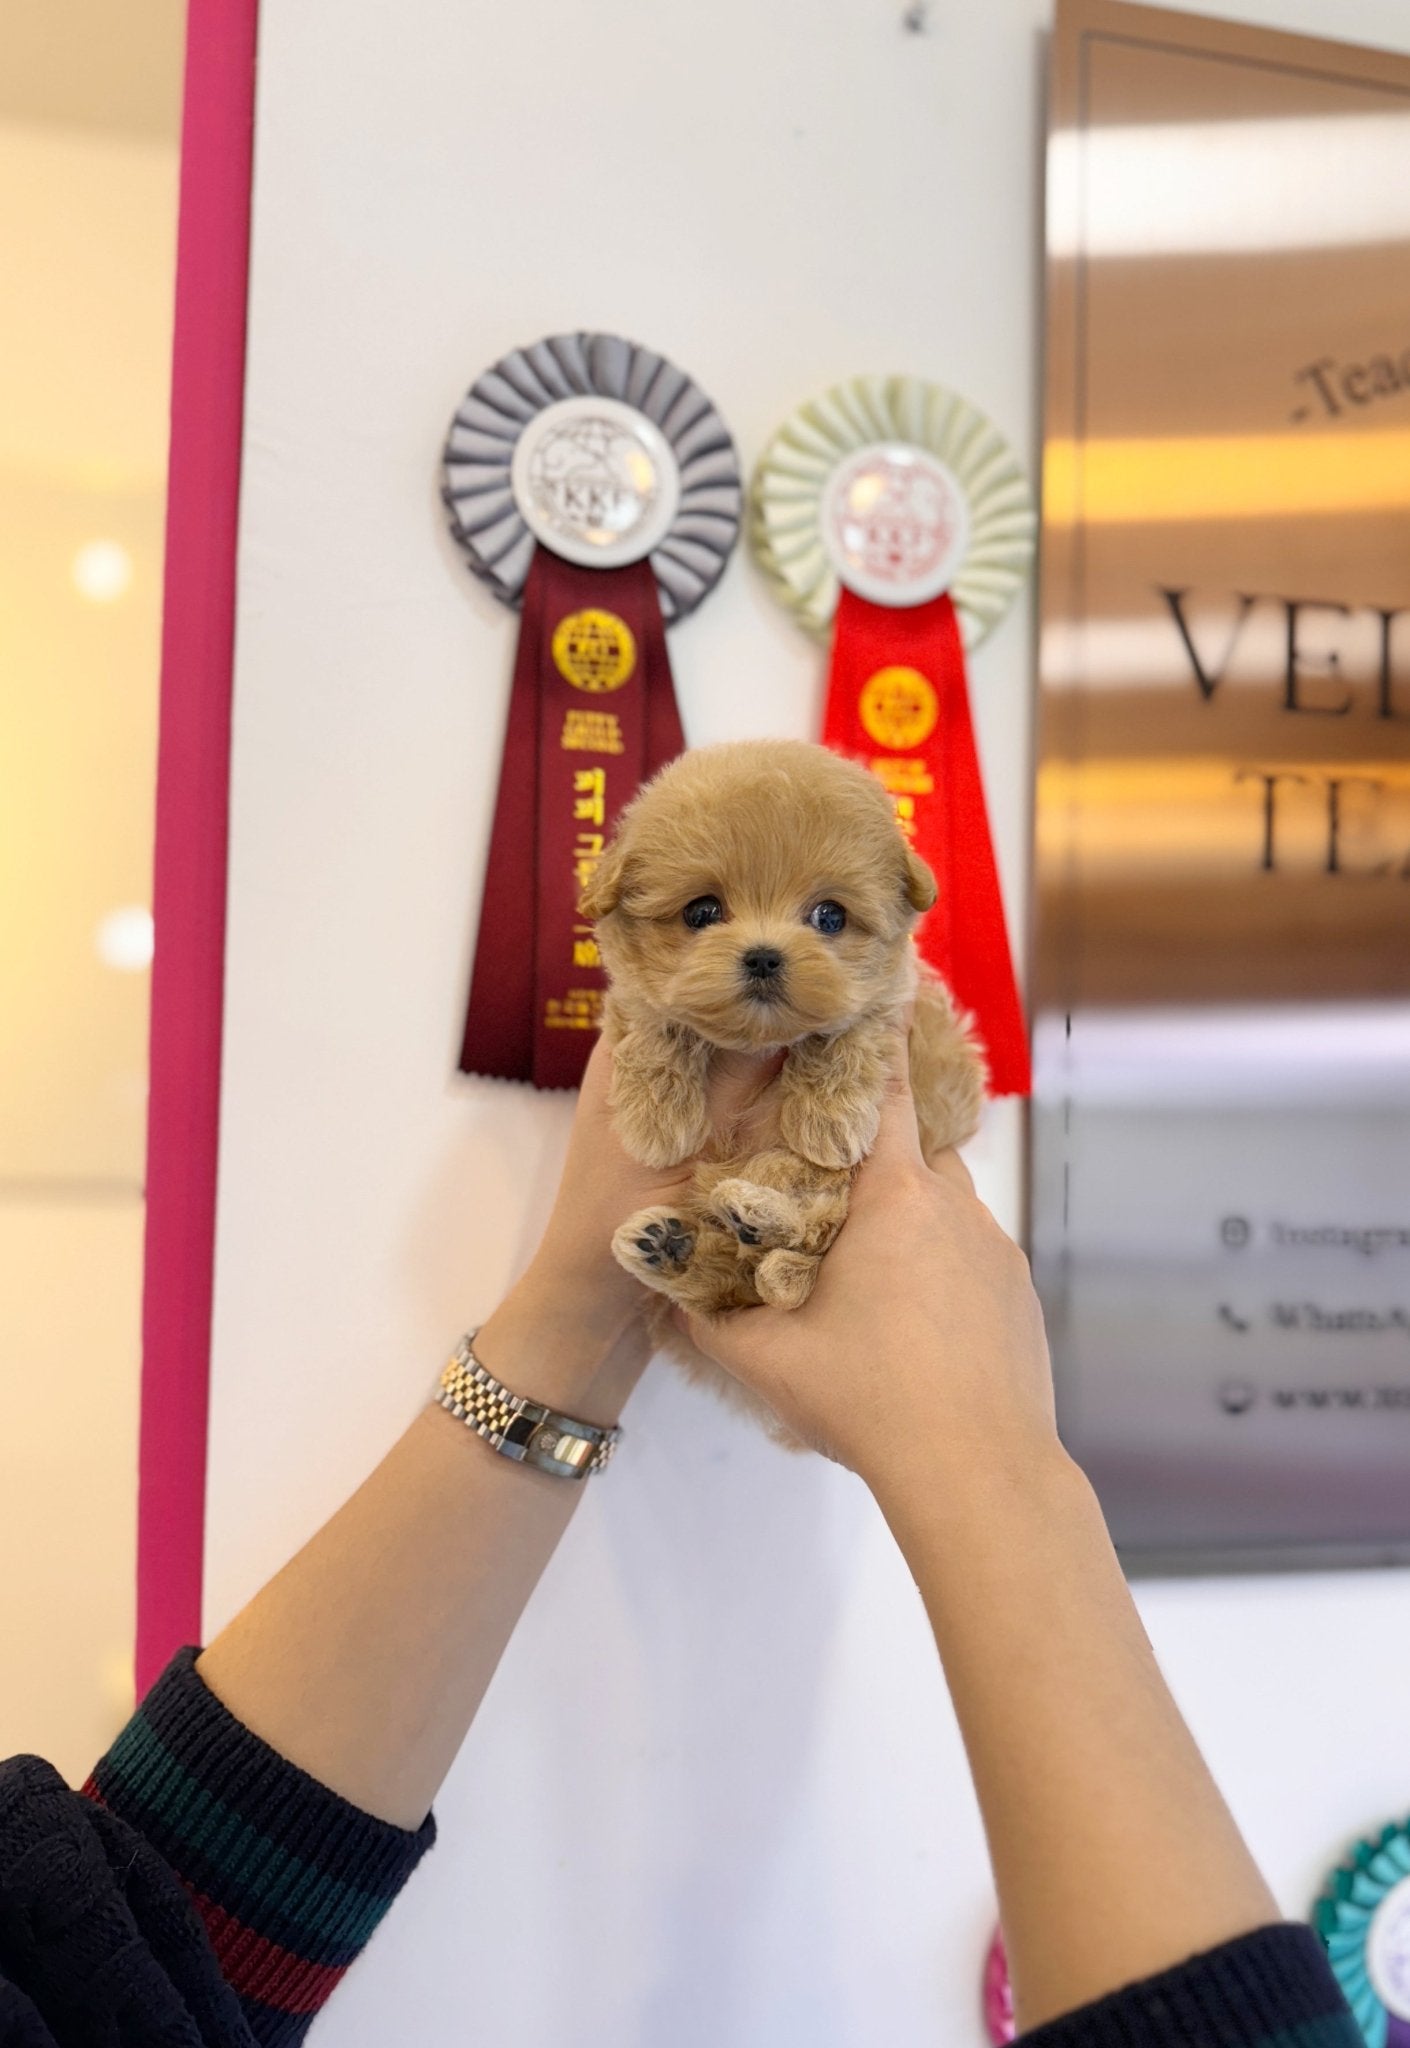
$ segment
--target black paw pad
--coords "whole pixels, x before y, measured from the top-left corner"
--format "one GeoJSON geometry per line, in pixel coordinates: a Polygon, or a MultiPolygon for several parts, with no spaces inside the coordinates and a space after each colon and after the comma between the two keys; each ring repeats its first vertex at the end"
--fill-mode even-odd
{"type": "Polygon", "coordinates": [[[761,1241],[760,1232],[752,1226],[744,1223],[737,1209],[727,1205],[725,1211],[729,1225],[741,1244],[748,1246],[757,1246],[761,1241]]]}
{"type": "Polygon", "coordinates": [[[656,1270],[683,1269],[688,1262],[694,1247],[693,1234],[686,1230],[678,1217],[648,1224],[635,1243],[644,1263],[656,1270]]]}

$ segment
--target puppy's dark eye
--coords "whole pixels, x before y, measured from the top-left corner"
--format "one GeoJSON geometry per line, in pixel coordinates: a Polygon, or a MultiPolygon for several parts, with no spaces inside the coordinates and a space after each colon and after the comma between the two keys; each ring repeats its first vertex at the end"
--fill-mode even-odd
{"type": "Polygon", "coordinates": [[[682,913],[684,923],[691,929],[700,929],[719,922],[723,916],[723,907],[719,899],[712,895],[703,895],[688,902],[682,913]]]}
{"type": "Polygon", "coordinates": [[[838,902],[828,899],[818,904],[810,911],[807,922],[821,934],[831,936],[839,933],[846,927],[847,915],[845,908],[838,902]]]}

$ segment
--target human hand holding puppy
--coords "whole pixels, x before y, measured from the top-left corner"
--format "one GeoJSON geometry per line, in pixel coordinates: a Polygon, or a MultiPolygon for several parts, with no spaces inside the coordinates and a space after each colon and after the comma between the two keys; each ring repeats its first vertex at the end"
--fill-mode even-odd
{"type": "Polygon", "coordinates": [[[954,1150],[923,1154],[903,1037],[898,1032],[875,1145],[855,1178],[848,1217],[807,1303],[791,1314],[767,1309],[710,1318],[679,1316],[692,1342],[764,1402],[792,1438],[857,1471],[883,1503],[911,1492],[932,1493],[952,1470],[968,1474],[997,1464],[1017,1472],[1041,1467],[1057,1447],[1051,1377],[1041,1312],[1023,1254],[975,1195],[968,1171],[954,1150]]]}
{"type": "MultiPolygon", "coordinates": [[[[618,1137],[610,1104],[614,1057],[606,1039],[597,1040],[581,1086],[555,1201],[539,1244],[527,1268],[476,1335],[477,1356],[512,1383],[532,1371],[536,1393],[573,1405],[603,1422],[614,1421],[654,1349],[645,1312],[653,1300],[611,1254],[612,1237],[623,1216],[652,1204],[669,1212],[691,1183],[694,1161],[653,1169],[630,1157],[618,1137]]],[[[707,1111],[713,1124],[744,1130],[771,1113],[767,1103],[780,1058],[738,1054],[717,1061],[708,1082],[707,1111]]]]}

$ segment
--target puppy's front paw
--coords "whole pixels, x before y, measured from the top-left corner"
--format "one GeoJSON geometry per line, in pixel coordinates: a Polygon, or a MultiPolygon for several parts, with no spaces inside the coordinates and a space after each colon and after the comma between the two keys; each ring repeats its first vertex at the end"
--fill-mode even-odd
{"type": "Polygon", "coordinates": [[[709,1133],[702,1095],[694,1083],[671,1069],[662,1069],[647,1077],[636,1077],[631,1088],[619,1087],[613,1106],[615,1128],[625,1150],[638,1162],[657,1169],[678,1165],[699,1151],[709,1133]]]}
{"type": "Polygon", "coordinates": [[[880,1114],[879,1104],[870,1097],[847,1092],[824,1096],[803,1090],[785,1097],[780,1114],[781,1135],[792,1150],[818,1167],[841,1169],[856,1165],[867,1155],[876,1137],[880,1114]]]}
{"type": "Polygon", "coordinates": [[[802,1241],[803,1211],[797,1199],[784,1191],[765,1187],[741,1178],[729,1178],[718,1183],[711,1194],[710,1210],[713,1217],[745,1247],[794,1247],[802,1241]]]}
{"type": "Polygon", "coordinates": [[[795,1309],[802,1306],[810,1295],[817,1277],[820,1260],[792,1250],[777,1249],[768,1252],[760,1261],[754,1273],[754,1283],[761,1301],[767,1305],[784,1309],[795,1309]]]}
{"type": "Polygon", "coordinates": [[[669,1292],[672,1286],[686,1271],[695,1247],[694,1233],[680,1216],[664,1208],[650,1208],[638,1212],[617,1229],[612,1241],[612,1251],[619,1264],[634,1277],[658,1291],[669,1292]]]}

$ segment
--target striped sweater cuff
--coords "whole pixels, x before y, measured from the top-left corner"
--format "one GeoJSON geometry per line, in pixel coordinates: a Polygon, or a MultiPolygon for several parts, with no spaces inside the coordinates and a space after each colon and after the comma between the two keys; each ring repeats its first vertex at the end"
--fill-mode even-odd
{"type": "Polygon", "coordinates": [[[239,1722],[208,1690],[194,1669],[197,1650],[187,1647],[174,1658],[83,1789],[143,1834],[183,1880],[203,1918],[223,1974],[241,1999],[251,2028],[262,2048],[289,2048],[297,2044],[436,1836],[432,1818],[412,1833],[371,1817],[286,1760],[239,1722]]]}
{"type": "Polygon", "coordinates": [[[1281,1924],[1260,1929],[1022,2035],[1018,2048],[1364,2048],[1360,2031],[1344,2001],[1315,1934],[1303,1925],[1281,1924]]]}

